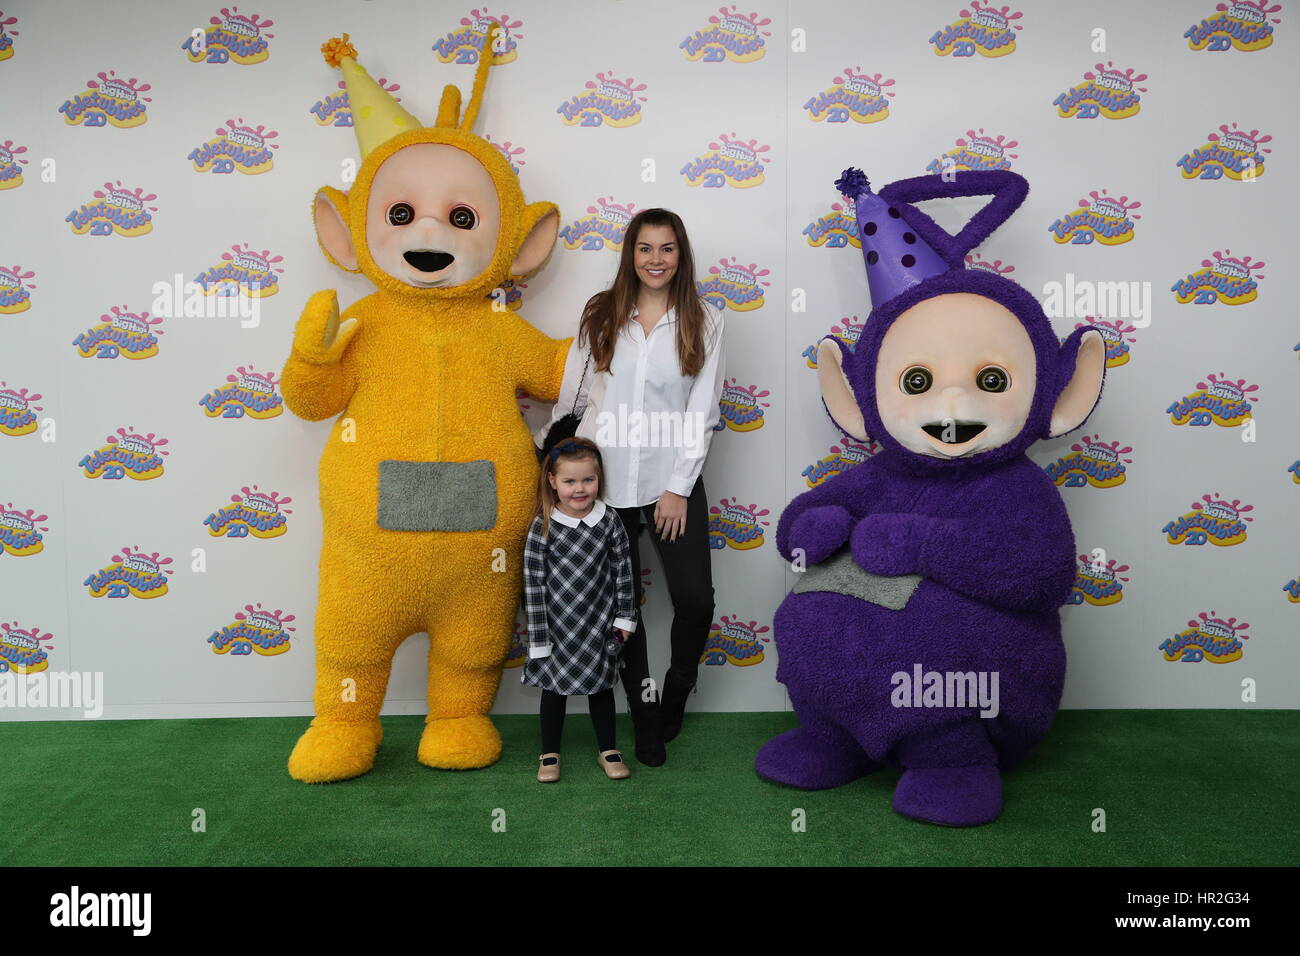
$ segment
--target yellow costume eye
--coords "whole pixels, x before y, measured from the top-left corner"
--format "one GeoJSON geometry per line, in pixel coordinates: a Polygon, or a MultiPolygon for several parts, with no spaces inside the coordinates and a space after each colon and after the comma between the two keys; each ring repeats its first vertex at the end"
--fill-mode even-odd
{"type": "Polygon", "coordinates": [[[404,202],[394,203],[388,210],[387,215],[387,221],[391,224],[397,226],[405,225],[414,220],[414,210],[410,205],[404,202]]]}
{"type": "Polygon", "coordinates": [[[477,217],[473,210],[466,206],[456,206],[450,213],[449,220],[454,227],[467,230],[472,229],[477,225],[477,217]]]}

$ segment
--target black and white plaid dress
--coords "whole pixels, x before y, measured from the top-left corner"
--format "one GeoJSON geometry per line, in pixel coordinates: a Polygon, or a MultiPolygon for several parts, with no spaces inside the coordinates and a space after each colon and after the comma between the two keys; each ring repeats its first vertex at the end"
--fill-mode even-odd
{"type": "Polygon", "coordinates": [[[636,627],[631,557],[627,537],[618,513],[597,498],[590,512],[580,520],[553,509],[548,540],[542,537],[542,517],[535,517],[526,539],[524,557],[524,595],[529,635],[529,653],[520,681],[563,695],[586,695],[612,688],[617,678],[618,658],[610,655],[605,646],[615,626],[633,632],[636,627]]]}

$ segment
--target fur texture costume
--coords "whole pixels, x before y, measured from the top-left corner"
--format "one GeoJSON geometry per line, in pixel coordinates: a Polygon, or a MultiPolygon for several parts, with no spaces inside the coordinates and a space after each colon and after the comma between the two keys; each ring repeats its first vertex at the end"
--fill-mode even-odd
{"type": "MultiPolygon", "coordinates": [[[[428,632],[428,715],[418,751],[419,761],[434,768],[465,769],[486,766],[498,759],[502,741],[488,716],[512,639],[522,579],[522,546],[534,505],[538,476],[532,441],[517,404],[517,388],[549,402],[557,398],[571,339],[551,340],[488,296],[508,278],[540,268],[555,244],[560,216],[552,203],[526,204],[518,180],[501,151],[470,131],[482,100],[490,56],[480,56],[471,99],[462,117],[460,91],[445,87],[435,127],[424,127],[366,74],[345,34],[321,47],[328,63],[343,70],[363,161],[348,194],[325,186],[315,197],[317,235],[328,259],[347,271],[363,273],[378,289],[340,315],[334,291],[319,291],[306,303],[283,374],[284,401],[295,414],[312,422],[340,415],[327,440],[319,473],[324,538],[316,619],[316,716],[288,759],[295,779],[318,783],[356,776],[371,769],[382,734],[379,717],[395,649],[413,632],[428,632]]],[[[491,49],[496,25],[484,43],[491,49]]]]}
{"type": "Polygon", "coordinates": [[[807,568],[774,617],[779,680],[786,685],[801,726],[769,741],[757,754],[757,773],[770,780],[808,789],[836,787],[887,765],[905,770],[894,792],[893,808],[909,817],[958,827],[989,822],[1002,810],[1001,772],[1021,761],[1047,730],[1059,705],[1066,667],[1058,610],[1071,593],[1077,551],[1067,511],[1054,483],[1024,452],[1033,442],[1081,427],[1100,397],[1105,361],[1103,340],[1095,330],[1076,330],[1061,344],[1034,295],[1002,275],[965,267],[964,256],[1012,214],[1029,191],[1025,179],[1009,171],[957,172],[952,182],[931,175],[896,182],[873,194],[863,173],[848,169],[836,185],[855,205],[874,308],[853,351],[829,335],[818,346],[818,367],[825,407],[840,431],[859,441],[878,440],[883,448],[867,461],[792,500],[779,521],[776,544],[783,557],[807,568]],[[928,199],[982,195],[995,197],[954,237],[910,203],[928,199]],[[997,690],[991,707],[975,701],[978,680],[997,690]]]}

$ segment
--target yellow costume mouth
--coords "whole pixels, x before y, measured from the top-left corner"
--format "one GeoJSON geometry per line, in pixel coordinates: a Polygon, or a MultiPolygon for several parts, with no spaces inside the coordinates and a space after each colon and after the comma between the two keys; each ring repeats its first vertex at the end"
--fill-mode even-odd
{"type": "Polygon", "coordinates": [[[428,273],[440,272],[450,267],[456,259],[451,254],[434,250],[410,250],[403,254],[404,260],[415,269],[421,272],[428,273]]]}

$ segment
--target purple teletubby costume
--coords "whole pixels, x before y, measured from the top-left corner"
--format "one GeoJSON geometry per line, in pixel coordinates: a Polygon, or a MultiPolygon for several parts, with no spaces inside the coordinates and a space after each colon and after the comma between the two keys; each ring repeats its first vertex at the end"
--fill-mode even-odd
{"type": "MultiPolygon", "coordinates": [[[[964,256],[1011,216],[1029,192],[1026,180],[1010,171],[976,171],[902,179],[873,194],[863,172],[849,168],[835,186],[854,202],[874,308],[853,351],[829,335],[820,342],[818,366],[829,415],[850,438],[880,441],[879,453],[792,500],[778,521],[777,548],[785,559],[807,567],[776,613],[777,679],[785,685],[801,725],[767,742],[758,752],[755,769],[765,779],[807,789],[834,788],[887,765],[905,770],[894,791],[893,809],[912,818],[955,827],[992,822],[1002,810],[1001,772],[1021,761],[1047,731],[1060,702],[1066,665],[1058,609],[1069,599],[1075,575],[1075,541],[1065,506],[1051,478],[1024,453],[1032,443],[1082,426],[1099,399],[1104,371],[1104,343],[1093,329],[1076,329],[1061,345],[1038,301],[1020,285],[991,271],[965,268],[964,256]],[[1017,336],[1025,362],[1020,378],[1023,424],[1013,420],[1001,445],[978,446],[985,422],[945,418],[899,440],[882,421],[877,388],[924,389],[926,369],[911,383],[876,376],[885,336],[904,314],[920,304],[911,326],[939,312],[954,319],[990,310],[1003,317],[1006,342],[1017,336]],[[965,676],[945,683],[974,690],[973,676],[983,674],[997,691],[996,708],[949,699],[923,704],[917,690],[899,690],[922,672],[965,676]],[[993,195],[993,199],[954,237],[910,203],[929,199],[993,195]]],[[[950,388],[927,399],[959,401],[974,389],[950,388]]]]}

